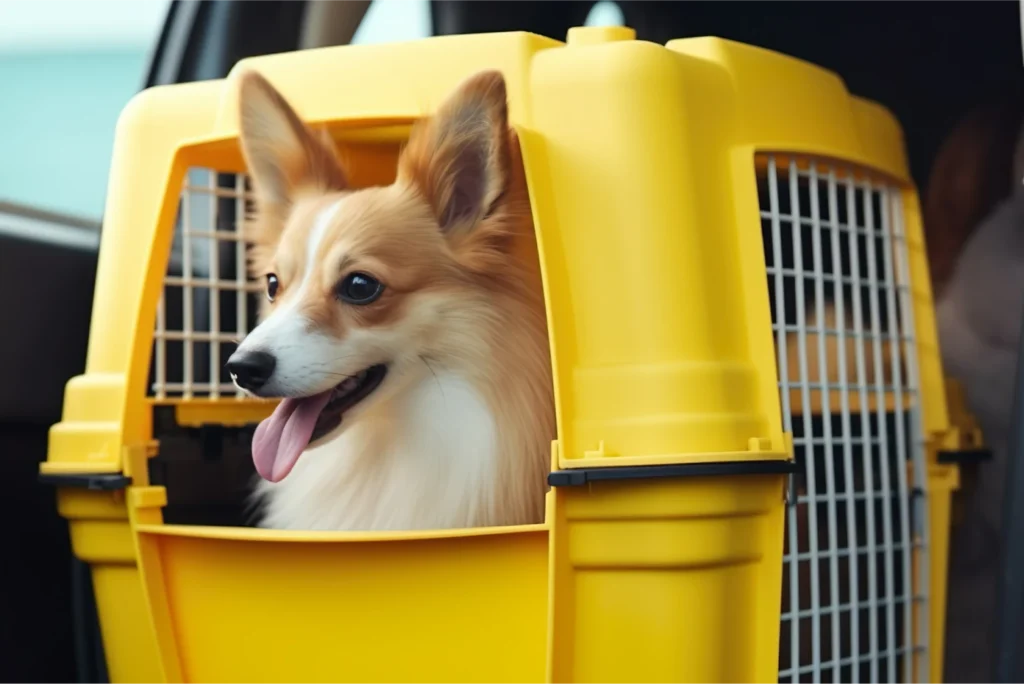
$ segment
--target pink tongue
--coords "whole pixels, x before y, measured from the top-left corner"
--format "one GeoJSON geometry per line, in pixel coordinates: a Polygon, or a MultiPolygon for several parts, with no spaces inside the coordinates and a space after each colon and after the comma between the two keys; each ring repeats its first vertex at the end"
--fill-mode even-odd
{"type": "Polygon", "coordinates": [[[319,415],[331,398],[331,389],[320,394],[305,398],[297,399],[288,398],[281,401],[271,416],[261,422],[255,431],[252,444],[253,461],[257,471],[265,479],[271,482],[278,482],[287,476],[310,441],[319,415]]]}

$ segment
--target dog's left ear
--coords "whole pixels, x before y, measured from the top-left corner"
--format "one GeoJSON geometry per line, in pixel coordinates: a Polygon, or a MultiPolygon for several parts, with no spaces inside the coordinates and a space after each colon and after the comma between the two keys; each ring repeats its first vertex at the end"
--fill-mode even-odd
{"type": "Polygon", "coordinates": [[[484,71],[468,79],[448,99],[434,116],[415,127],[399,161],[398,179],[417,188],[431,206],[442,230],[449,233],[471,229],[488,215],[505,192],[510,176],[509,136],[506,87],[502,74],[497,71],[484,71]]]}
{"type": "Polygon", "coordinates": [[[282,95],[261,75],[252,70],[240,75],[239,97],[240,138],[244,156],[255,187],[258,202],[266,209],[287,209],[300,192],[341,190],[346,187],[346,175],[336,156],[333,146],[325,135],[319,135],[307,127],[282,95]]]}

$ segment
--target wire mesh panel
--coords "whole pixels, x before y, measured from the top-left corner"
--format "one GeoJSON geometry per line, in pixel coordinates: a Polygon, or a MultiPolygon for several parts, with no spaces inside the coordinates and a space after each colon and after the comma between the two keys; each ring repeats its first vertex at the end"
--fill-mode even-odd
{"type": "Polygon", "coordinates": [[[927,681],[927,533],[924,449],[913,316],[900,190],[848,166],[775,156],[758,158],[760,204],[784,429],[792,434],[798,473],[791,479],[785,545],[780,667],[780,681],[927,681]]]}
{"type": "Polygon", "coordinates": [[[209,169],[193,168],[188,171],[181,194],[172,250],[157,313],[151,374],[151,395],[158,399],[240,396],[223,366],[240,339],[252,328],[256,315],[256,295],[263,287],[247,279],[245,242],[242,237],[241,226],[250,200],[247,180],[243,175],[218,173],[209,169]]]}

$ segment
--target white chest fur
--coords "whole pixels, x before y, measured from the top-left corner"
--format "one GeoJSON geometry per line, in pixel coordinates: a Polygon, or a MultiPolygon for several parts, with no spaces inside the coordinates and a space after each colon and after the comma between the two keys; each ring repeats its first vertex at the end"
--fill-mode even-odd
{"type": "Polygon", "coordinates": [[[406,392],[363,415],[335,439],[303,453],[291,474],[277,485],[262,481],[255,492],[264,505],[261,526],[280,529],[311,530],[392,530],[453,528],[487,524],[492,518],[499,481],[499,454],[496,422],[486,402],[470,383],[453,374],[440,373],[424,378],[406,392]]]}

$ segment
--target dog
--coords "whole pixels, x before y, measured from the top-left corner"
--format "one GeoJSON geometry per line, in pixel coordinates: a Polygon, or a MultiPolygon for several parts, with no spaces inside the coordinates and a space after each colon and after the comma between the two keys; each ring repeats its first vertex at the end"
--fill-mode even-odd
{"type": "Polygon", "coordinates": [[[548,337],[533,226],[517,138],[509,125],[506,86],[501,73],[487,70],[465,80],[432,116],[417,122],[398,157],[396,179],[388,186],[354,188],[329,136],[312,131],[268,80],[253,71],[241,74],[239,86],[240,143],[254,189],[255,211],[246,228],[252,275],[266,284],[266,302],[260,322],[242,341],[226,365],[236,385],[255,397],[282,398],[272,415],[257,427],[251,452],[260,480],[254,492],[262,527],[298,530],[417,530],[529,524],[542,522],[555,419],[548,337]]]}

